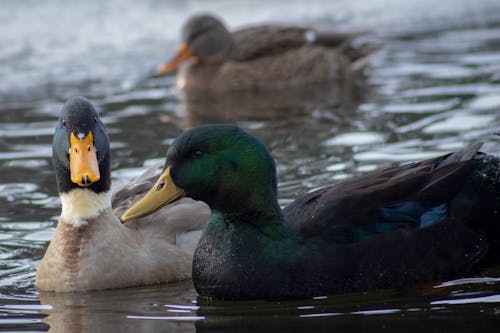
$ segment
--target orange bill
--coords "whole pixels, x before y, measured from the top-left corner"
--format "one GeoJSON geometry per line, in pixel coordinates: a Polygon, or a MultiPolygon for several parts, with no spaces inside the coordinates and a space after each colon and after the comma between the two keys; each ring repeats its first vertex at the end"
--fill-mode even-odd
{"type": "Polygon", "coordinates": [[[96,150],[93,143],[93,137],[92,132],[89,131],[88,135],[82,139],[78,138],[71,132],[70,141],[69,157],[70,163],[70,171],[71,181],[81,186],[89,186],[100,179],[100,176],[96,150]]]}
{"type": "Polygon", "coordinates": [[[188,48],[186,44],[182,43],[178,48],[174,57],[167,63],[166,63],[159,66],[157,74],[160,75],[164,75],[176,69],[185,61],[193,57],[194,56],[188,48]]]}

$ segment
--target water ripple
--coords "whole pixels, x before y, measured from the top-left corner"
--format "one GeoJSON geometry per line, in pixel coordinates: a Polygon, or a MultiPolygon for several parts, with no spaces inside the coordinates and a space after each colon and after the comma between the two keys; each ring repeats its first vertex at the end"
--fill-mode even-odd
{"type": "Polygon", "coordinates": [[[500,94],[488,94],[480,96],[479,96],[471,101],[470,102],[468,106],[472,109],[475,110],[485,110],[500,109],[500,94]]]}
{"type": "Polygon", "coordinates": [[[435,86],[422,88],[411,89],[407,90],[401,94],[402,97],[411,98],[417,98],[447,96],[476,96],[478,95],[500,93],[500,85],[477,83],[472,84],[452,85],[439,86],[435,86]]]}
{"type": "Polygon", "coordinates": [[[434,305],[446,304],[450,305],[463,304],[486,303],[499,303],[500,305],[500,294],[496,295],[492,295],[479,297],[453,299],[434,301],[430,303],[434,305]]]}
{"type": "Polygon", "coordinates": [[[129,319],[133,319],[154,320],[158,320],[179,321],[196,321],[205,319],[205,317],[199,316],[152,316],[142,315],[138,316],[132,315],[127,315],[128,320],[129,319]]]}
{"type": "MultiPolygon", "coordinates": [[[[0,160],[17,160],[27,158],[31,159],[37,157],[42,157],[46,158],[52,155],[52,147],[48,145],[36,145],[34,144],[26,145],[11,145],[9,148],[15,151],[5,152],[0,152],[0,160]]],[[[53,134],[53,129],[50,133],[53,134]]]]}
{"type": "Polygon", "coordinates": [[[350,146],[357,146],[374,144],[384,142],[385,137],[382,133],[368,132],[353,132],[349,133],[344,133],[339,135],[324,142],[324,145],[331,146],[339,145],[350,146]]]}
{"type": "Polygon", "coordinates": [[[35,270],[54,229],[60,206],[50,161],[50,141],[62,102],[71,95],[87,95],[97,107],[112,139],[113,179],[115,183],[132,179],[153,163],[162,162],[166,148],[184,127],[213,118],[193,112],[176,93],[173,74],[161,79],[149,78],[149,71],[174,48],[182,18],[200,6],[227,13],[231,27],[250,22],[283,20],[282,9],[286,9],[288,19],[298,23],[339,24],[348,30],[372,31],[383,49],[366,70],[367,86],[346,102],[321,98],[305,108],[295,104],[281,108],[273,103],[269,110],[251,98],[242,100],[240,95],[226,110],[239,114],[240,109],[251,110],[234,121],[264,141],[278,162],[280,205],[284,205],[307,191],[385,166],[432,157],[458,149],[472,141],[483,140],[485,149],[497,153],[500,139],[490,134],[500,131],[500,57],[499,53],[500,19],[498,1],[488,0],[473,3],[462,0],[452,6],[445,2],[391,0],[383,6],[374,1],[338,2],[327,0],[305,4],[299,1],[270,2],[249,16],[248,7],[251,1],[238,2],[237,7],[216,1],[187,5],[149,1],[141,2],[125,1],[118,10],[106,2],[88,1],[68,6],[59,1],[32,2],[28,11],[23,2],[5,2],[0,14],[5,47],[1,47],[0,118],[0,329],[39,331],[49,329],[42,321],[50,324],[52,330],[63,332],[65,328],[98,328],[104,331],[145,331],[213,329],[259,331],[263,326],[268,330],[325,331],[325,323],[333,325],[335,330],[363,331],[380,327],[403,331],[413,324],[422,332],[443,323],[448,331],[464,331],[473,325],[479,331],[489,331],[498,320],[499,282],[498,278],[472,278],[448,281],[436,286],[422,286],[409,290],[383,290],[281,302],[215,302],[198,299],[190,281],[181,286],[172,285],[72,295],[38,294],[34,286],[35,270]]]}
{"type": "Polygon", "coordinates": [[[449,110],[459,105],[460,100],[456,98],[447,99],[429,102],[419,102],[395,104],[390,104],[383,107],[382,111],[389,113],[398,114],[421,114],[441,112],[449,110]]]}
{"type": "Polygon", "coordinates": [[[467,131],[478,128],[483,128],[487,126],[493,122],[497,118],[493,115],[467,115],[454,115],[443,120],[438,122],[436,122],[423,128],[423,133],[430,133],[435,134],[435,133],[458,132],[467,131]]]}

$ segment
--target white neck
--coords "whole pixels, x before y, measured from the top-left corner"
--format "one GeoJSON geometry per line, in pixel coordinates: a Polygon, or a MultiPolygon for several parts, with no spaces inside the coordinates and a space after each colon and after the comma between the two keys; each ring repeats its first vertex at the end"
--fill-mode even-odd
{"type": "Polygon", "coordinates": [[[317,36],[316,32],[312,30],[308,30],[307,32],[306,30],[305,36],[306,40],[309,44],[313,44],[316,40],[317,36]]]}
{"type": "Polygon", "coordinates": [[[61,193],[60,196],[62,205],[61,220],[65,223],[67,223],[77,227],[83,226],[87,224],[86,220],[94,218],[100,215],[105,209],[111,209],[111,196],[110,192],[105,192],[98,194],[86,188],[76,188],[67,193],[61,193]]]}

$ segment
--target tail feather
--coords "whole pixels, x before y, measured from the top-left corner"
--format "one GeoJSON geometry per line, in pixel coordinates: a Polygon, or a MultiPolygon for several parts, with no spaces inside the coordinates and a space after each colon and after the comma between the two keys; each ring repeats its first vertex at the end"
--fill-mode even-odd
{"type": "Polygon", "coordinates": [[[454,163],[471,160],[483,145],[483,142],[476,142],[478,143],[474,143],[459,151],[455,152],[445,159],[439,164],[439,167],[454,163]]]}
{"type": "Polygon", "coordinates": [[[452,216],[469,216],[468,220],[468,224],[476,228],[482,229],[490,240],[494,240],[494,242],[500,249],[500,158],[486,154],[477,154],[472,163],[470,172],[462,189],[452,202],[451,213],[452,216]]]}

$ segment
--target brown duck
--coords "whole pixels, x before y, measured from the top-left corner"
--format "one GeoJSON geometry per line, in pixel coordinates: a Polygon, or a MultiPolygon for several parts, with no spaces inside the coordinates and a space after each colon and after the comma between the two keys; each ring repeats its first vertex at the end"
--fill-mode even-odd
{"type": "Polygon", "coordinates": [[[212,15],[203,14],[191,17],[182,28],[182,42],[173,58],[167,63],[159,66],[158,75],[166,74],[176,69],[183,63],[189,60],[190,64],[180,69],[177,78],[177,86],[188,91],[217,91],[281,89],[319,83],[340,83],[351,80],[364,67],[366,56],[374,49],[366,45],[356,48],[352,43],[356,35],[331,32],[320,32],[310,28],[269,24],[244,28],[230,33],[221,21],[212,15]]]}

